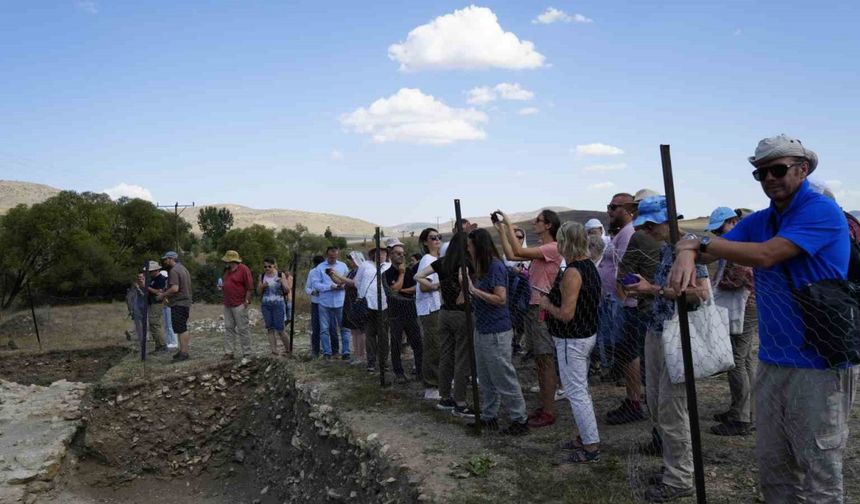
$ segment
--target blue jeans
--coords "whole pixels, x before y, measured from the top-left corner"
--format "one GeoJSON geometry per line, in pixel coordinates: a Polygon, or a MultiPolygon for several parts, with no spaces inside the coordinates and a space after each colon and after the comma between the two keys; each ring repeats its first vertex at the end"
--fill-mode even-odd
{"type": "Polygon", "coordinates": [[[599,351],[601,366],[604,369],[611,369],[615,363],[615,348],[620,338],[622,325],[624,320],[622,306],[620,302],[613,296],[605,296],[601,298],[598,310],[598,319],[597,344],[599,351]]]}
{"type": "Polygon", "coordinates": [[[278,332],[283,332],[285,327],[285,303],[283,301],[271,303],[265,302],[261,304],[261,312],[264,320],[265,326],[267,330],[274,330],[278,332]]]}
{"type": "Polygon", "coordinates": [[[320,352],[320,318],[319,303],[311,303],[311,337],[312,353],[314,356],[318,356],[320,352]]]}
{"type": "Polygon", "coordinates": [[[320,334],[320,342],[323,354],[328,355],[337,354],[340,346],[342,354],[346,355],[350,353],[350,343],[351,331],[343,327],[342,320],[343,307],[326,307],[319,305],[320,334]],[[341,341],[338,340],[338,333],[340,333],[341,341]]]}
{"type": "Polygon", "coordinates": [[[166,306],[162,309],[163,313],[165,333],[165,341],[168,346],[174,347],[178,344],[176,335],[172,328],[171,308],[166,306]]]}

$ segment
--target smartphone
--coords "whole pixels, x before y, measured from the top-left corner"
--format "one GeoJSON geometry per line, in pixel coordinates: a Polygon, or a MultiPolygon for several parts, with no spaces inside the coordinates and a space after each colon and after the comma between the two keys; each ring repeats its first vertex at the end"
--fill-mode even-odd
{"type": "Polygon", "coordinates": [[[639,277],[631,273],[628,273],[621,279],[621,283],[626,286],[627,285],[631,285],[639,283],[640,281],[639,277]]]}
{"type": "Polygon", "coordinates": [[[500,220],[496,212],[494,212],[490,214],[491,222],[494,224],[498,223],[500,220]]]}

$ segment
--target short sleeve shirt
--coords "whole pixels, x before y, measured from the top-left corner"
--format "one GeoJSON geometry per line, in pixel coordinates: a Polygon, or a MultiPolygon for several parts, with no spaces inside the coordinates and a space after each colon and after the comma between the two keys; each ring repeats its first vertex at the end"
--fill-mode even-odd
{"type": "Polygon", "coordinates": [[[174,285],[178,285],[178,290],[175,294],[168,298],[168,303],[170,306],[191,307],[192,303],[192,292],[190,274],[185,266],[177,262],[170,270],[168,278],[168,285],[172,287],[174,285]]]}
{"type": "Polygon", "coordinates": [[[457,301],[462,291],[462,287],[459,278],[459,268],[457,273],[449,276],[443,267],[444,259],[434,262],[431,266],[438,275],[440,280],[440,290],[442,298],[442,308],[446,310],[459,311],[463,311],[465,308],[464,304],[458,304],[457,301]]]}
{"type": "Polygon", "coordinates": [[[223,285],[224,305],[228,307],[235,307],[244,304],[246,293],[253,289],[253,283],[251,271],[248,267],[240,263],[235,270],[228,269],[224,272],[223,279],[223,285]]]}
{"type": "MultiPolygon", "coordinates": [[[[501,333],[512,329],[512,322],[507,304],[500,306],[490,304],[474,295],[473,297],[476,331],[482,334],[501,333]]],[[[503,262],[497,259],[493,259],[490,264],[489,270],[485,276],[475,281],[475,287],[486,292],[493,292],[498,285],[507,288],[507,270],[503,262]]]]}
{"type": "MultiPolygon", "coordinates": [[[[649,329],[655,332],[662,332],[663,328],[663,323],[673,317],[675,312],[675,300],[669,299],[662,296],[658,296],[653,300],[651,316],[649,323],[649,329]]],[[[655,272],[653,283],[663,288],[667,287],[669,274],[675,259],[674,247],[665,243],[661,249],[661,261],[655,272]]],[[[709,277],[708,271],[705,266],[696,264],[696,277],[700,279],[709,277]]]]}
{"type": "Polygon", "coordinates": [[[548,293],[551,288],[562,265],[563,259],[558,250],[556,241],[538,246],[543,258],[532,259],[529,269],[529,278],[531,286],[536,287],[536,289],[532,289],[530,300],[530,305],[538,305],[542,296],[541,291],[548,293]]]}
{"type": "Polygon", "coordinates": [[[758,356],[762,362],[782,367],[826,369],[828,364],[811,348],[805,344],[805,328],[800,309],[794,300],[783,268],[789,271],[796,285],[803,285],[827,279],[846,279],[850,248],[848,226],[841,209],[830,199],[813,191],[805,180],[787,208],[780,214],[773,204],[767,209],[756,212],[742,219],[724,238],[732,241],[762,243],[777,235],[791,242],[802,250],[800,255],[769,268],[755,268],[754,273],[759,324],[760,347],[758,356]]]}
{"type": "MultiPolygon", "coordinates": [[[[154,289],[161,291],[166,290],[168,281],[167,277],[157,274],[154,278],[150,278],[150,281],[148,287],[154,289]]],[[[158,302],[155,294],[149,293],[148,298],[150,305],[157,304],[158,302]]]]}
{"type": "Polygon", "coordinates": [[[629,223],[618,232],[605,247],[602,259],[597,267],[601,281],[601,294],[604,296],[616,294],[616,284],[618,268],[627,249],[631,238],[634,233],[633,223],[629,223]]]}
{"type": "MultiPolygon", "coordinates": [[[[441,308],[441,295],[439,291],[423,292],[420,287],[416,289],[415,301],[416,309],[419,316],[425,316],[437,311],[441,308]]],[[[435,262],[437,258],[429,254],[425,254],[419,263],[418,271],[421,271],[435,262]]],[[[439,282],[438,275],[434,273],[427,278],[432,283],[439,282]]]]}

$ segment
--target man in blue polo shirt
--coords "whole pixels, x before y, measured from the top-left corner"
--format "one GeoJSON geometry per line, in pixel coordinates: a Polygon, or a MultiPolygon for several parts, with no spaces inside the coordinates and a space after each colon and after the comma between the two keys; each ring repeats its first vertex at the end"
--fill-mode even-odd
{"type": "Polygon", "coordinates": [[[807,177],[817,168],[818,158],[815,152],[804,147],[799,140],[781,135],[762,140],[749,161],[755,168],[753,175],[771,201],[770,206],[743,219],[733,230],[719,238],[682,241],[677,244],[677,258],[672,271],[672,285],[678,288],[691,284],[694,261],[707,262],[722,258],[754,269],[759,318],[760,348],[756,388],[756,446],[762,490],[766,502],[793,503],[806,502],[819,504],[844,502],[842,460],[848,437],[847,421],[854,393],[855,370],[847,367],[831,368],[804,339],[805,325],[787,279],[792,278],[796,287],[828,279],[845,279],[849,260],[849,242],[846,218],[833,201],[811,190],[807,177]]]}

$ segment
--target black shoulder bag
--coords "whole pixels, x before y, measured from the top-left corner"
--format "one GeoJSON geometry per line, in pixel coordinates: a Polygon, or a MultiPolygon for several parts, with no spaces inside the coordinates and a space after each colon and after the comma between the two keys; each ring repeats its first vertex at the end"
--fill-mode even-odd
{"type": "MultiPolygon", "coordinates": [[[[781,268],[793,297],[800,309],[805,328],[805,344],[811,346],[827,363],[830,368],[848,365],[860,364],[860,307],[860,286],[843,279],[825,279],[797,287],[789,270],[783,262],[781,268]]],[[[771,215],[771,226],[775,230],[774,237],[778,232],[775,215],[771,215]]]]}
{"type": "Polygon", "coordinates": [[[351,322],[357,326],[363,326],[367,321],[369,317],[369,308],[366,296],[377,277],[376,273],[373,279],[366,289],[364,294],[360,297],[357,297],[348,308],[348,316],[351,322]]]}

